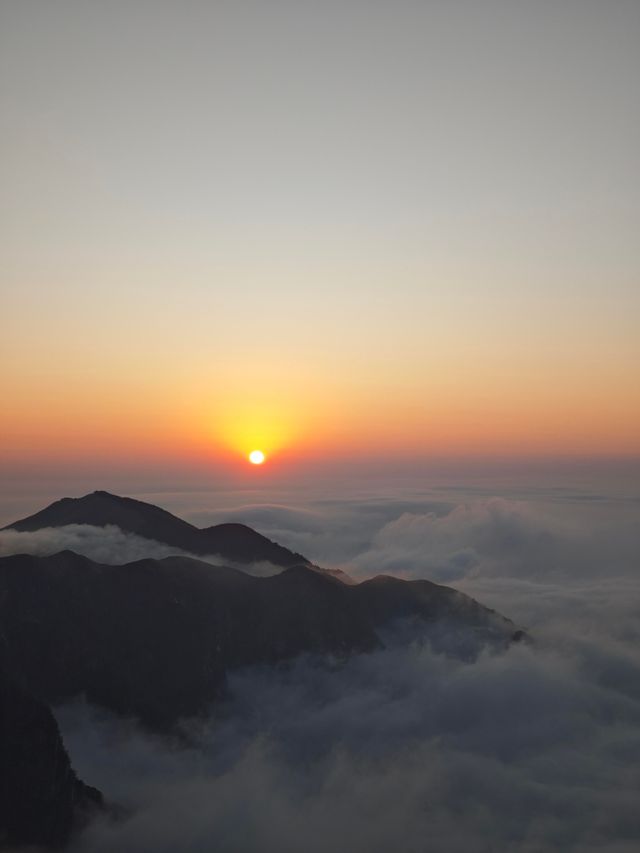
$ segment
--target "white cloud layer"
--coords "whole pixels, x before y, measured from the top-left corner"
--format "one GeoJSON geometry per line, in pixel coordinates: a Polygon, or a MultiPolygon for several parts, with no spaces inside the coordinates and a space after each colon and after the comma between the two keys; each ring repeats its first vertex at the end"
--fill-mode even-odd
{"type": "MultiPolygon", "coordinates": [[[[529,629],[536,642],[470,664],[435,655],[429,648],[392,649],[352,659],[342,666],[317,667],[302,659],[290,667],[236,672],[230,679],[231,698],[203,724],[189,730],[189,746],[162,741],[81,704],[57,709],[70,753],[79,775],[130,810],[127,820],[95,822],[78,840],[73,853],[142,852],[227,853],[389,853],[635,853],[640,843],[640,547],[637,502],[553,497],[551,501],[475,497],[469,492],[456,501],[373,497],[347,502],[325,500],[294,507],[286,504],[243,507],[199,518],[200,524],[239,519],[325,565],[344,568],[361,576],[385,572],[449,582],[529,629]]],[[[177,552],[110,528],[68,528],[36,534],[0,533],[0,549],[48,553],[66,546],[108,563],[177,552]]]]}
{"type": "MultiPolygon", "coordinates": [[[[513,647],[506,655],[486,655],[472,665],[435,655],[425,648],[396,649],[355,658],[340,668],[319,668],[301,660],[289,669],[244,671],[231,678],[232,700],[192,734],[190,748],[164,743],[80,705],[60,710],[68,745],[79,772],[133,810],[131,818],[120,823],[96,823],[78,842],[77,853],[101,853],[112,850],[202,853],[213,849],[239,853],[284,853],[347,850],[351,853],[424,853],[546,853],[550,851],[636,851],[640,833],[637,803],[640,792],[640,656],[637,640],[638,619],[629,602],[639,602],[639,584],[629,582],[623,592],[600,583],[596,589],[566,592],[560,609],[549,587],[529,586],[529,612],[536,615],[536,645],[513,647]],[[615,620],[616,632],[607,631],[608,618],[615,620]]],[[[525,590],[518,581],[510,596],[518,596],[525,590]]],[[[509,590],[503,582],[502,601],[508,604],[509,590]]]]}

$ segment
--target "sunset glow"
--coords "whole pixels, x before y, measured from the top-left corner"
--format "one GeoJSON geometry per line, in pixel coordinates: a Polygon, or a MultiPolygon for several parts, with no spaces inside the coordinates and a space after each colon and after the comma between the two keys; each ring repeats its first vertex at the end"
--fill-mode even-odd
{"type": "Polygon", "coordinates": [[[417,851],[523,853],[640,851],[638,799],[640,554],[640,0],[484,0],[162,1],[4,0],[1,13],[0,328],[0,753],[0,846],[81,853],[218,850],[377,853],[417,851]]]}
{"type": "MultiPolygon", "coordinates": [[[[364,78],[354,71],[352,53],[331,28],[303,54],[290,55],[290,41],[275,27],[268,75],[237,76],[237,57],[227,47],[247,27],[249,40],[273,24],[263,11],[246,19],[225,6],[215,23],[206,3],[192,42],[173,46],[190,59],[171,73],[157,61],[144,21],[132,13],[131,34],[113,74],[108,41],[83,18],[88,40],[82,49],[101,58],[78,74],[68,50],[81,49],[52,12],[37,30],[19,23],[3,48],[15,89],[4,110],[12,134],[4,142],[6,217],[3,240],[2,356],[0,463],[25,472],[56,461],[82,469],[91,460],[201,466],[236,465],[257,447],[270,458],[330,460],[462,457],[567,455],[636,456],[640,453],[639,292],[635,224],[637,153],[630,121],[636,113],[635,92],[616,39],[597,31],[612,51],[605,76],[595,69],[589,52],[575,56],[576,74],[567,76],[564,54],[539,67],[539,55],[525,39],[519,72],[526,76],[509,96],[509,76],[496,72],[494,51],[481,49],[472,75],[463,62],[445,61],[427,11],[421,11],[397,65],[372,60],[392,46],[362,36],[364,78]],[[522,98],[528,79],[554,94],[549,100],[522,98]],[[529,152],[541,129],[562,145],[543,144],[533,165],[529,152]],[[38,73],[52,43],[61,45],[46,72],[38,73]],[[42,110],[65,91],[64,110],[42,110]],[[95,88],[108,107],[88,109],[95,88]],[[216,48],[198,43],[203,33],[215,33],[216,48]],[[168,120],[173,110],[198,122],[168,120]],[[302,100],[293,80],[311,88],[302,100]],[[381,93],[375,110],[368,99],[374,91],[381,93]],[[492,96],[497,80],[506,92],[492,96]]],[[[476,40],[461,16],[459,49],[476,40]]],[[[180,41],[181,25],[167,26],[167,39],[180,41]]],[[[478,44],[490,45],[498,32],[490,28],[478,44]]]]}

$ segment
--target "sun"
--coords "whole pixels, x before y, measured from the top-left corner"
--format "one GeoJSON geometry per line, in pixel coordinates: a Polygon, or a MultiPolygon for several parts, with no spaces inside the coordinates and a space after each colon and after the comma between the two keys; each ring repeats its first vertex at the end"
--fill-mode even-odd
{"type": "Polygon", "coordinates": [[[264,463],[266,457],[264,453],[260,450],[257,449],[250,452],[248,457],[250,462],[255,465],[260,465],[264,463]]]}

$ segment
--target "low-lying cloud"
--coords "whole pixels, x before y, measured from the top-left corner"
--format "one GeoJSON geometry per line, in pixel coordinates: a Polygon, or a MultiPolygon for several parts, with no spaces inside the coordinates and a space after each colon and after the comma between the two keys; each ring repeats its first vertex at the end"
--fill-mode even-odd
{"type": "Polygon", "coordinates": [[[275,504],[243,504],[223,510],[209,511],[198,510],[187,513],[189,521],[199,527],[224,522],[239,522],[248,524],[270,538],[324,566],[338,567],[356,557],[369,547],[375,534],[386,524],[396,519],[403,513],[428,513],[445,514],[456,505],[449,502],[425,497],[411,499],[395,496],[382,495],[345,499],[317,498],[301,505],[275,504]]]}
{"type": "Polygon", "coordinates": [[[285,504],[243,505],[213,512],[195,511],[187,514],[193,523],[208,524],[224,521],[241,521],[255,527],[260,532],[328,568],[340,568],[361,578],[384,572],[409,577],[427,577],[447,584],[480,575],[531,578],[565,577],[636,574],[640,549],[639,504],[635,501],[558,488],[516,497],[475,495],[473,491],[447,490],[409,497],[382,494],[348,500],[316,499],[296,506],[285,504]]]}
{"type": "Polygon", "coordinates": [[[114,525],[100,526],[73,524],[64,526],[30,531],[0,530],[0,556],[27,554],[38,556],[48,556],[64,550],[70,550],[103,564],[116,565],[143,559],[161,559],[171,556],[181,556],[238,569],[255,576],[268,576],[280,573],[283,568],[265,561],[250,563],[236,563],[219,555],[199,555],[127,532],[114,525]]]}
{"type": "MultiPolygon", "coordinates": [[[[466,853],[584,851],[632,853],[640,838],[637,800],[640,793],[640,653],[636,642],[637,616],[622,606],[622,596],[608,595],[603,584],[597,597],[577,593],[572,599],[582,616],[572,619],[568,595],[561,643],[557,641],[559,613],[543,606],[548,593],[538,596],[535,645],[514,647],[504,655],[485,655],[472,665],[434,654],[427,648],[394,649],[354,658],[343,665],[318,667],[303,659],[286,668],[239,671],[229,681],[233,698],[200,727],[192,729],[190,747],[162,742],[80,705],[59,710],[70,752],[80,773],[133,811],[127,821],[95,823],[77,843],[76,853],[101,853],[112,850],[202,853],[213,849],[235,853],[293,853],[302,849],[317,853],[340,850],[352,853],[466,853]],[[609,638],[603,613],[610,605],[619,634],[609,638]],[[585,634],[588,623],[598,628],[585,634]]],[[[637,583],[624,591],[638,602],[637,583]]]]}
{"type": "MultiPolygon", "coordinates": [[[[76,842],[73,853],[170,851],[240,853],[389,853],[636,853],[640,839],[640,681],[640,545],[637,504],[578,495],[546,501],[459,495],[457,502],[426,498],[364,498],[353,502],[317,501],[297,507],[284,504],[235,508],[199,521],[240,520],[329,568],[341,567],[362,577],[383,572],[448,582],[527,628],[535,642],[469,663],[441,656],[428,647],[393,648],[322,666],[301,659],[288,666],[237,671],[229,677],[230,698],[204,722],[188,727],[188,745],[154,738],[129,723],[77,703],[57,711],[73,763],[81,776],[129,811],[127,819],[96,821],[76,842]]],[[[177,552],[115,529],[61,529],[33,534],[0,533],[0,548],[14,548],[17,541],[48,549],[72,548],[107,563],[177,552]]]]}
{"type": "Polygon", "coordinates": [[[350,561],[355,574],[375,571],[411,577],[426,577],[445,583],[481,576],[501,576],[543,580],[550,577],[563,577],[570,580],[580,577],[596,577],[607,567],[617,574],[636,571],[640,542],[637,520],[613,525],[609,514],[590,515],[590,524],[565,512],[561,506],[552,514],[525,502],[495,498],[459,504],[443,515],[432,512],[423,514],[405,513],[385,525],[375,534],[369,547],[350,561]]]}

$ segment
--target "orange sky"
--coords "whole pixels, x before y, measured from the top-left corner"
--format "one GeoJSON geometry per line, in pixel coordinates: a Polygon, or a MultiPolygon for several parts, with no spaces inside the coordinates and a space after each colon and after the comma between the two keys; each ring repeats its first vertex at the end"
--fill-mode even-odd
{"type": "Polygon", "coordinates": [[[7,72],[2,106],[8,130],[3,143],[0,322],[0,462],[27,471],[51,460],[81,466],[93,459],[198,465],[238,459],[258,446],[275,466],[279,459],[542,455],[636,455],[640,453],[640,369],[637,151],[640,145],[637,99],[639,14],[612,16],[591,7],[577,17],[539,7],[460,15],[446,4],[410,4],[402,14],[381,8],[364,22],[350,7],[266,15],[258,3],[247,18],[228,6],[165,7],[151,22],[136,9],[126,10],[127,40],[121,40],[124,9],[42,7],[33,21],[27,5],[16,4],[6,17],[1,46],[7,72]]]}

